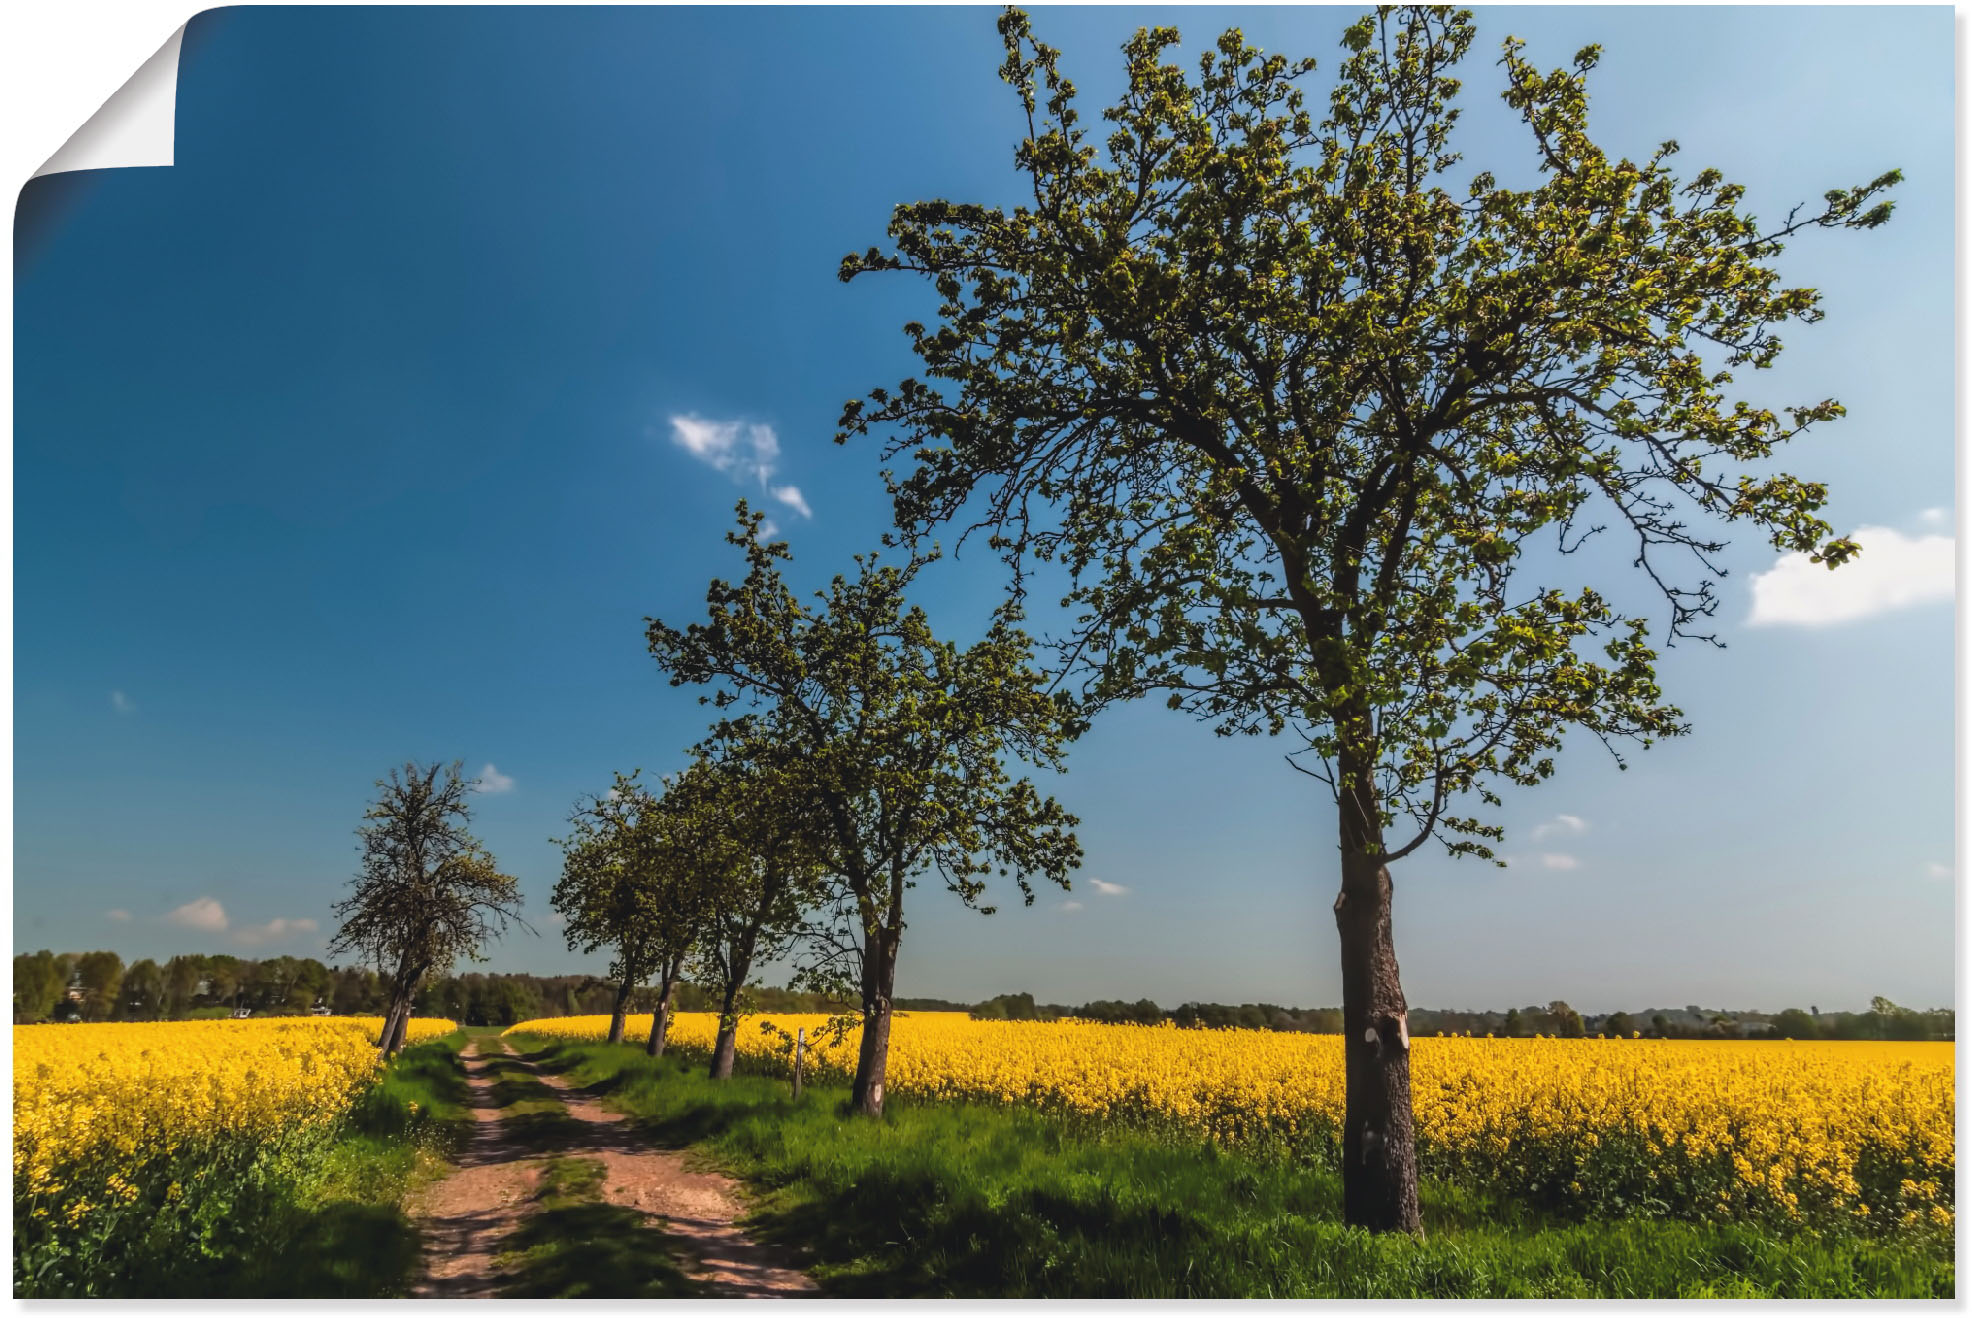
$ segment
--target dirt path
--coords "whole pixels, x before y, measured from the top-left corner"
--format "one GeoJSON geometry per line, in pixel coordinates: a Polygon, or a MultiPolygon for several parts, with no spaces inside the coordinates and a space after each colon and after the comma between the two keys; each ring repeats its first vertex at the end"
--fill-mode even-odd
{"type": "Polygon", "coordinates": [[[483,1298],[499,1296],[504,1279],[495,1260],[525,1214],[547,1157],[575,1157],[599,1161],[604,1169],[603,1199],[646,1214],[653,1226],[682,1243],[695,1262],[690,1274],[708,1296],[741,1298],[813,1294],[818,1288],[807,1275],[783,1265],[778,1253],[753,1240],[734,1224],[746,1212],[736,1184],[722,1175],[688,1168],[685,1154],[644,1145],[619,1114],[513,1053],[503,1038],[481,1038],[465,1059],[475,1126],[456,1173],[424,1190],[412,1207],[425,1232],[425,1266],[414,1297],[483,1298]],[[501,1116],[495,1104],[495,1081],[517,1063],[556,1092],[575,1124],[574,1135],[556,1138],[552,1148],[529,1146],[501,1116]]]}
{"type": "Polygon", "coordinates": [[[500,1278],[495,1260],[503,1241],[519,1221],[541,1175],[537,1152],[521,1146],[501,1121],[493,1092],[498,1059],[508,1055],[502,1040],[488,1056],[488,1039],[480,1038],[465,1057],[474,1127],[457,1171],[423,1191],[412,1208],[423,1229],[425,1257],[421,1280],[412,1292],[414,1297],[453,1298],[485,1298],[498,1295],[500,1278]]]}
{"type": "Polygon", "coordinates": [[[736,1183],[719,1173],[691,1169],[683,1152],[652,1148],[638,1140],[622,1114],[605,1109],[601,1101],[572,1088],[562,1077],[536,1071],[538,1077],[559,1093],[570,1116],[585,1124],[588,1141],[578,1152],[599,1158],[605,1169],[604,1199],[611,1204],[635,1209],[660,1220],[651,1223],[683,1243],[698,1264],[691,1274],[712,1297],[772,1297],[815,1293],[817,1284],[802,1272],[783,1266],[778,1252],[751,1239],[734,1223],[746,1213],[736,1183]]]}

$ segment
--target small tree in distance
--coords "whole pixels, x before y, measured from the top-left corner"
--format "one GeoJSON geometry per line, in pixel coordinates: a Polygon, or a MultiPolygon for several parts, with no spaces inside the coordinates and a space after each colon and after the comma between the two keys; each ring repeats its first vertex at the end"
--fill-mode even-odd
{"type": "Polygon", "coordinates": [[[569,950],[586,955],[607,948],[613,956],[607,973],[617,986],[607,1041],[622,1042],[630,994],[659,968],[664,952],[659,921],[665,896],[659,871],[662,861],[654,828],[654,801],[633,774],[617,774],[609,792],[587,799],[571,817],[571,836],[558,842],[564,847],[563,871],[550,898],[550,906],[564,918],[564,936],[569,950]]]}
{"type": "Polygon", "coordinates": [[[1589,46],[1563,71],[1538,70],[1508,38],[1498,66],[1538,184],[1507,188],[1486,172],[1453,182],[1456,70],[1475,34],[1467,11],[1384,9],[1346,28],[1340,77],[1319,123],[1296,86],[1314,63],[1264,55],[1231,30],[1199,58],[1197,79],[1164,58],[1180,38],[1173,28],[1142,30],[1123,48],[1128,82],[1099,146],[1089,141],[1058,58],[1017,10],[1003,16],[1004,67],[1027,115],[1017,209],[936,199],[895,208],[888,250],[845,258],[841,278],[897,269],[926,276],[939,295],[938,324],[905,326],[925,376],[847,404],[839,439],[880,432],[910,467],[893,481],[895,523],[910,541],[949,519],[986,530],[1022,590],[1035,563],[1062,564],[1072,618],[1058,654],[1093,706],[1157,692],[1228,734],[1289,734],[1336,804],[1346,1088],[1342,1157],[1345,1220],[1377,1230],[1419,1231],[1406,1005],[1393,946],[1391,864],[1437,837],[1452,854],[1488,857],[1503,831],[1455,804],[1546,779],[1571,727],[1613,748],[1684,732],[1681,714],[1661,697],[1646,623],[1580,580],[1583,542],[1609,527],[1669,611],[1668,636],[1706,638],[1722,547],[1701,520],[1750,522],[1776,546],[1836,566],[1857,552],[1817,516],[1827,491],[1772,467],[1783,443],[1843,410],[1831,398],[1777,411],[1730,397],[1735,371],[1768,367],[1782,348],[1774,327],[1820,318],[1814,291],[1783,286],[1772,259],[1803,229],[1870,229],[1888,219],[1894,171],[1762,225],[1715,169],[1678,179],[1668,141],[1641,162],[1610,158],[1588,133],[1589,46]],[[1526,547],[1545,531],[1561,551],[1527,571],[1526,547]]]}
{"type": "Polygon", "coordinates": [[[123,962],[118,954],[112,951],[100,950],[83,953],[76,961],[75,972],[82,994],[82,1019],[89,1021],[106,1021],[118,1013],[120,995],[125,973],[123,962]]]}
{"type": "Polygon", "coordinates": [[[1007,760],[1058,770],[1066,743],[1080,726],[1070,703],[1049,697],[1012,608],[999,610],[982,638],[967,648],[935,637],[923,610],[907,605],[904,593],[929,556],[891,567],[860,555],[856,577],[837,576],[816,607],[804,603],[781,579],[778,565],[791,557],[785,544],[761,539],[762,518],[741,501],[728,541],[745,553],[749,572],[740,583],[712,582],[707,620],[679,629],[653,618],[647,627],[651,653],[673,683],[710,686],[706,700],[721,709],[745,708],[718,721],[703,748],[772,742],[795,764],[807,804],[823,821],[817,836],[818,862],[834,879],[840,922],[811,925],[811,931],[836,940],[821,950],[822,965],[842,971],[861,1002],[862,1032],[851,1105],[866,1116],[882,1113],[895,976],[907,893],[921,878],[934,877],[967,904],[978,906],[988,874],[1012,877],[1030,904],[1033,876],[1066,886],[1081,857],[1072,815],[1006,770],[1007,760]]]}
{"type": "Polygon", "coordinates": [[[771,740],[730,736],[720,743],[721,758],[697,760],[682,787],[702,794],[701,807],[725,822],[725,853],[707,891],[703,929],[695,954],[701,983],[714,994],[720,1015],[708,1071],[712,1079],[729,1079],[735,1063],[737,1034],[747,980],[757,962],[775,960],[791,950],[804,928],[803,912],[823,900],[822,819],[807,788],[803,763],[771,740]]]}
{"type": "Polygon", "coordinates": [[[341,923],[327,950],[332,955],[353,953],[391,975],[391,997],[378,1043],[386,1057],[397,1051],[421,983],[429,973],[446,969],[461,955],[476,960],[485,941],[513,924],[528,928],[518,914],[518,881],[498,871],[493,857],[468,830],[470,783],[461,778],[456,760],[450,766],[407,764],[376,784],[379,796],[366,812],[359,832],[361,860],[352,893],[333,908],[341,923]]]}

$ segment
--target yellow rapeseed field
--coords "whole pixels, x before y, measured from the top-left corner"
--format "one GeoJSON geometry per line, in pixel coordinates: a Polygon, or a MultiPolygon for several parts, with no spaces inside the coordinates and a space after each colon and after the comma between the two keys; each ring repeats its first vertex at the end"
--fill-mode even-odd
{"type": "MultiPolygon", "coordinates": [[[[1412,1078],[1421,1160],[1427,1174],[1524,1195],[1563,1209],[1799,1224],[1852,1224],[1948,1233],[1952,1225],[1954,1076],[1952,1043],[1423,1038],[1414,1041],[1412,1078]]],[[[1230,1144],[1269,1143],[1335,1154],[1343,1105],[1342,1044],[1339,1036],[1118,1025],[974,1021],[961,1014],[909,1013],[893,1024],[888,1092],[915,1100],[964,1100],[1044,1109],[1100,1120],[1167,1126],[1230,1144]]],[[[738,1034],[742,1066],[777,1074],[788,1068],[786,1037],[805,1025],[813,1041],[826,1017],[748,1018],[738,1034]]],[[[838,1043],[811,1043],[808,1066],[816,1080],[847,1081],[855,1066],[855,1031],[838,1043]]],[[[603,1039],[609,1020],[598,1016],[532,1021],[509,1031],[580,1040],[603,1039]]],[[[717,1020],[711,1014],[680,1014],[670,1036],[680,1049],[708,1052],[717,1020]]],[[[651,1018],[632,1019],[629,1037],[642,1038],[651,1018]]]]}
{"type": "MultiPolygon", "coordinates": [[[[129,1199],[139,1192],[129,1178],[146,1161],[207,1137],[263,1137],[325,1126],[339,1118],[377,1073],[380,1061],[374,1043],[383,1022],[377,1017],[303,1017],[179,1022],[14,1026],[14,1162],[16,1203],[64,1201],[63,1213],[79,1217],[93,1207],[88,1199],[62,1195],[69,1168],[87,1168],[86,1181],[129,1199]]],[[[407,1027],[407,1043],[442,1036],[457,1028],[450,1020],[413,1019],[407,1027]]]]}

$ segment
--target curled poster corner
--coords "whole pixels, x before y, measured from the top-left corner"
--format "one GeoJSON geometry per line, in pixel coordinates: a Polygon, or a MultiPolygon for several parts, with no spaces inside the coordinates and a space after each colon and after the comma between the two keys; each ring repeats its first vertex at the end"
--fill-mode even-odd
{"type": "Polygon", "coordinates": [[[174,163],[176,93],[180,51],[185,28],[182,24],[124,85],[35,172],[35,177],[61,172],[124,167],[169,166],[174,163]]]}

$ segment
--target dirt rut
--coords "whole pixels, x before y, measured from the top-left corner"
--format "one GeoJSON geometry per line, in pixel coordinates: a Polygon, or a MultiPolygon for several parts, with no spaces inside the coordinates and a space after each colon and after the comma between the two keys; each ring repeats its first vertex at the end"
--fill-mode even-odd
{"type": "Polygon", "coordinates": [[[779,1252],[750,1238],[736,1223],[747,1211],[734,1181],[718,1173],[691,1169],[684,1152],[652,1148],[638,1139],[622,1114],[607,1110],[599,1100],[572,1088],[561,1076],[537,1072],[538,1077],[558,1091],[569,1114],[585,1124],[591,1141],[575,1152],[600,1159],[605,1169],[604,1200],[614,1205],[635,1209],[660,1220],[652,1224],[683,1243],[697,1265],[690,1274],[712,1296],[741,1298],[814,1294],[817,1284],[805,1274],[784,1264],[779,1252]]]}
{"type": "Polygon", "coordinates": [[[539,1151],[521,1146],[493,1103],[496,1059],[508,1054],[503,1042],[488,1056],[486,1039],[479,1039],[465,1059],[474,1127],[456,1172],[426,1188],[411,1206],[424,1234],[424,1268],[412,1296],[438,1298],[486,1298],[498,1295],[501,1277],[495,1261],[503,1242],[519,1221],[540,1179],[539,1151]]]}
{"type": "Polygon", "coordinates": [[[539,1185],[543,1161],[551,1156],[595,1159],[604,1167],[603,1199],[648,1215],[652,1226],[680,1242],[693,1262],[688,1271],[707,1296],[742,1298],[815,1294],[816,1283],[735,1225],[746,1211],[736,1183],[716,1173],[691,1169],[683,1152],[653,1148],[639,1140],[623,1116],[514,1054],[503,1039],[478,1039],[465,1059],[475,1125],[456,1172],[424,1190],[411,1206],[426,1235],[424,1269],[413,1296],[437,1298],[488,1298],[500,1295],[505,1281],[496,1261],[539,1185]],[[552,1149],[527,1144],[494,1105],[496,1073],[517,1062],[555,1091],[576,1124],[574,1135],[556,1138],[552,1149]]]}

